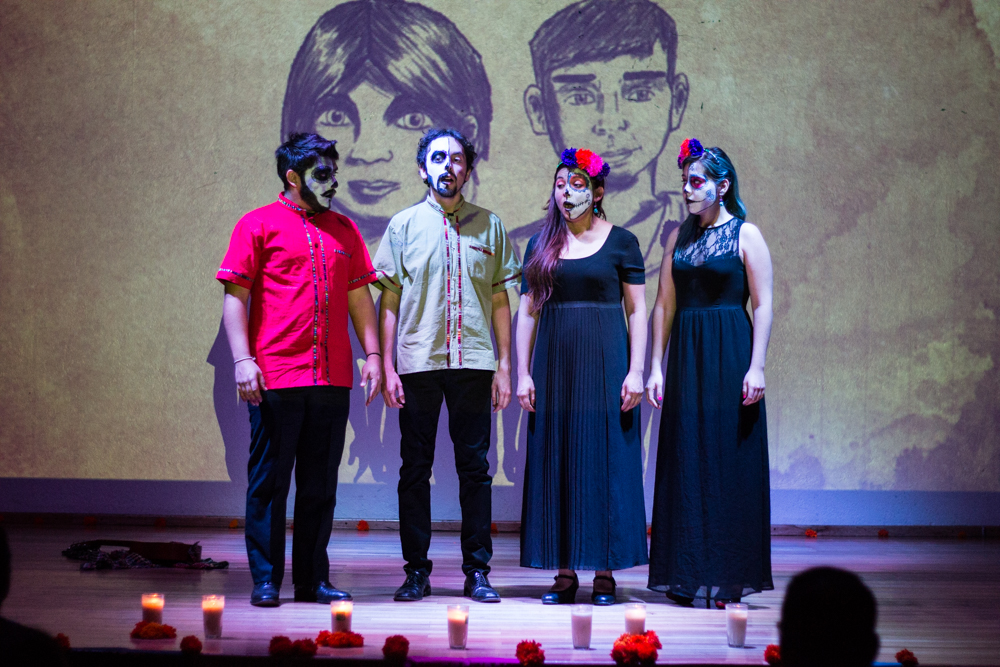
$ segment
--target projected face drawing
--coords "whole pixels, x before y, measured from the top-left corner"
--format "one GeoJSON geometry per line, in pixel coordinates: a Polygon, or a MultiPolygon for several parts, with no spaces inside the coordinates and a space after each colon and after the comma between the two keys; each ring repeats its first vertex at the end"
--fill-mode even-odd
{"type": "Polygon", "coordinates": [[[701,162],[694,162],[684,167],[682,179],[682,184],[685,200],[690,215],[699,215],[705,212],[719,200],[728,185],[728,181],[724,180],[720,183],[716,183],[707,176],[701,162]]]}
{"type": "Polygon", "coordinates": [[[300,195],[312,211],[319,212],[329,210],[338,185],[336,178],[337,168],[336,163],[328,158],[320,157],[315,164],[304,173],[300,190],[300,195]]]}
{"type": "Polygon", "coordinates": [[[554,192],[556,204],[565,220],[572,221],[579,219],[592,206],[594,199],[589,178],[580,171],[561,168],[555,177],[554,192]]]}
{"type": "Polygon", "coordinates": [[[424,166],[419,169],[421,178],[442,197],[449,198],[456,196],[461,190],[468,179],[468,173],[465,155],[462,144],[451,136],[438,137],[429,144],[424,166]]]}
{"type": "Polygon", "coordinates": [[[669,134],[660,114],[654,111],[654,105],[664,108],[669,107],[671,94],[665,69],[666,55],[658,44],[652,56],[638,60],[630,56],[621,56],[607,62],[594,62],[557,69],[551,74],[551,83],[559,132],[570,145],[582,144],[594,147],[611,166],[611,175],[619,181],[634,181],[638,173],[649,165],[661,152],[669,134]]]}
{"type": "Polygon", "coordinates": [[[315,132],[339,143],[342,189],[331,207],[353,218],[369,243],[380,239],[390,216],[421,200],[426,193],[416,181],[410,152],[423,132],[431,126],[454,127],[475,143],[481,157],[488,160],[489,132],[492,119],[491,89],[480,55],[448,17],[413,1],[351,0],[332,7],[317,20],[305,38],[290,69],[282,113],[282,138],[296,131],[315,132]]]}
{"type": "Polygon", "coordinates": [[[348,209],[368,217],[388,217],[412,204],[420,195],[419,187],[413,185],[413,163],[397,154],[393,147],[411,147],[424,131],[433,125],[430,114],[419,109],[412,100],[377,87],[365,80],[348,94],[337,95],[329,100],[326,108],[315,121],[315,132],[328,139],[336,140],[348,178],[341,198],[348,209]],[[365,120],[360,119],[363,108],[365,120]]]}

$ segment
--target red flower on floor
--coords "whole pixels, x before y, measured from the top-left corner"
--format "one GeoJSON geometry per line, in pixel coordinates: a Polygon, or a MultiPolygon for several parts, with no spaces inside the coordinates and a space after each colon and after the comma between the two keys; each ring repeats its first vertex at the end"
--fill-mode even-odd
{"type": "Polygon", "coordinates": [[[357,523],[357,530],[362,532],[371,530],[369,524],[366,520],[359,520],[357,523]]]}
{"type": "Polygon", "coordinates": [[[97,524],[97,520],[95,516],[85,516],[83,519],[83,526],[94,526],[97,524]]]}
{"type": "Polygon", "coordinates": [[[498,525],[494,522],[492,522],[490,526],[491,534],[495,535],[499,533],[498,525]]]}
{"type": "Polygon", "coordinates": [[[541,649],[541,644],[536,641],[525,640],[518,643],[516,650],[516,656],[520,664],[524,667],[537,667],[544,664],[545,660],[545,653],[541,649]]]}
{"type": "Polygon", "coordinates": [[[408,656],[409,642],[404,635],[394,635],[386,638],[382,651],[384,658],[388,661],[396,663],[403,663],[408,656]]]}
{"type": "Polygon", "coordinates": [[[888,538],[889,536],[889,532],[885,529],[880,529],[877,534],[879,538],[888,538]]]}
{"type": "Polygon", "coordinates": [[[56,643],[64,650],[70,650],[70,642],[69,637],[62,633],[58,633],[55,637],[56,643]]]}
{"type": "Polygon", "coordinates": [[[271,640],[269,646],[269,654],[273,656],[284,656],[311,657],[315,655],[317,651],[317,645],[311,639],[303,639],[292,641],[289,637],[283,636],[274,636],[271,640]]]}
{"type": "Polygon", "coordinates": [[[162,518],[157,518],[154,522],[154,527],[159,528],[165,528],[167,524],[167,523],[166,519],[161,517],[162,518]]]}
{"type": "Polygon", "coordinates": [[[171,639],[176,638],[176,629],[169,625],[152,622],[138,621],[130,634],[131,639],[143,639],[147,640],[164,639],[171,639]]]}
{"type": "Polygon", "coordinates": [[[229,529],[236,529],[239,527],[239,523],[238,519],[232,519],[229,523],[229,529]]]}
{"type": "Polygon", "coordinates": [[[362,635],[354,632],[332,632],[324,630],[320,632],[315,641],[316,645],[334,648],[346,648],[361,647],[364,643],[364,639],[362,635]]]}
{"type": "Polygon", "coordinates": [[[764,654],[764,660],[772,667],[777,667],[781,665],[780,648],[778,645],[771,644],[766,647],[764,654]]]}
{"type": "Polygon", "coordinates": [[[648,631],[644,634],[638,635],[622,634],[614,643],[611,656],[620,667],[649,667],[655,663],[658,656],[657,650],[663,647],[654,631],[648,631]]]}
{"type": "Polygon", "coordinates": [[[810,538],[814,538],[818,537],[818,533],[815,530],[811,529],[807,529],[805,532],[805,537],[810,538]]]}
{"type": "Polygon", "coordinates": [[[896,660],[904,666],[902,667],[915,667],[919,664],[916,656],[910,651],[905,648],[895,654],[896,660]]]}
{"type": "Polygon", "coordinates": [[[197,654],[201,653],[203,646],[201,641],[194,635],[184,636],[180,644],[180,649],[182,653],[191,654],[197,654]]]}

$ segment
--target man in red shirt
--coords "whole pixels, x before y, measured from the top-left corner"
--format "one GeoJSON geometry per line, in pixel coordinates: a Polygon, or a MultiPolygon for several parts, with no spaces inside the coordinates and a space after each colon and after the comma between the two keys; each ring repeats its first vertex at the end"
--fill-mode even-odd
{"type": "Polygon", "coordinates": [[[251,432],[246,519],[246,542],[254,586],[250,603],[256,606],[277,606],[284,572],[286,504],[293,466],[296,472],[292,574],[296,601],[328,602],[352,597],[329,583],[328,543],[331,534],[339,467],[345,442],[350,387],[353,383],[352,355],[347,326],[348,314],[368,355],[362,370],[361,387],[366,387],[368,403],[379,393],[382,379],[375,308],[367,285],[377,279],[364,241],[352,219],[328,209],[336,188],[337,152],[334,143],[314,134],[293,134],[276,150],[277,170],[285,188],[278,201],[250,212],[238,221],[217,277],[225,287],[223,318],[234,360],[239,397],[249,403],[251,432]]]}

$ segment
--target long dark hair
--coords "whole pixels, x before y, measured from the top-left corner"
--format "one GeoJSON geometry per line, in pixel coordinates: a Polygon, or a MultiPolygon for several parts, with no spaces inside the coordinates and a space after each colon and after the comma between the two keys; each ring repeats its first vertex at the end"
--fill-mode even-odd
{"type": "MultiPolygon", "coordinates": [[[[528,293],[533,301],[530,312],[534,314],[540,312],[543,305],[551,297],[554,286],[554,274],[561,261],[559,256],[566,242],[569,232],[567,224],[556,203],[554,192],[555,182],[560,169],[574,169],[561,162],[555,170],[545,217],[540,231],[537,236],[531,257],[523,268],[529,288],[528,293]]],[[[606,220],[602,199],[593,202],[594,215],[606,220]]],[[[604,180],[588,176],[592,192],[604,187],[604,180]]]]}
{"type": "MultiPolygon", "coordinates": [[[[717,183],[723,180],[729,180],[730,186],[722,197],[722,204],[731,215],[742,220],[746,220],[747,210],[740,197],[737,173],[729,156],[719,147],[708,148],[698,157],[691,156],[683,161],[682,168],[699,161],[703,166],[707,176],[717,183]]],[[[680,249],[685,247],[696,239],[699,231],[698,215],[689,214],[678,230],[678,235],[675,248],[680,249]]]]}

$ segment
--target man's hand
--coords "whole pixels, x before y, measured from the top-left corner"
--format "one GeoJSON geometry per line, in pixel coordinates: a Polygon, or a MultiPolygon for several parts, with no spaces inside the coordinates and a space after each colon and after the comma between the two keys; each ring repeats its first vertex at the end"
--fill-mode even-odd
{"type": "Polygon", "coordinates": [[[512,392],[511,387],[510,372],[501,368],[497,370],[494,374],[491,387],[491,392],[493,412],[496,413],[502,410],[508,406],[510,401],[512,392]]]}
{"type": "Polygon", "coordinates": [[[360,386],[363,388],[367,387],[366,396],[366,406],[370,405],[375,396],[382,390],[382,380],[381,357],[378,355],[370,355],[362,368],[360,386]]]}
{"type": "Polygon", "coordinates": [[[235,378],[240,399],[256,406],[262,402],[262,391],[266,390],[263,373],[253,359],[244,359],[235,364],[235,378]]]}
{"type": "Polygon", "coordinates": [[[405,403],[405,398],[401,381],[398,375],[392,367],[384,367],[384,385],[382,390],[383,398],[388,406],[397,409],[402,408],[405,403]]]}
{"type": "Polygon", "coordinates": [[[522,408],[529,412],[535,412],[535,386],[530,375],[526,374],[521,374],[518,381],[517,394],[519,402],[522,408]]]}

